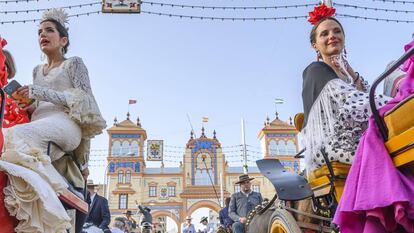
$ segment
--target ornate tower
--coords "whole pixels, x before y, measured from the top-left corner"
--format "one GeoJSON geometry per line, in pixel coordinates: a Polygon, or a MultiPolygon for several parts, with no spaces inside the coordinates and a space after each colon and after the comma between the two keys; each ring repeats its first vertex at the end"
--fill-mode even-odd
{"type": "Polygon", "coordinates": [[[184,156],[184,162],[185,166],[184,171],[184,183],[183,192],[179,195],[186,202],[184,208],[189,208],[191,210],[194,203],[207,201],[219,209],[220,203],[219,204],[220,186],[220,176],[224,174],[224,156],[222,152],[221,144],[217,139],[215,130],[213,133],[213,138],[208,138],[205,134],[203,127],[200,138],[195,138],[194,133],[191,131],[191,136],[186,146],[186,150],[184,156]]]}
{"type": "Polygon", "coordinates": [[[104,193],[105,193],[108,199],[111,212],[116,213],[122,213],[126,209],[136,209],[135,200],[140,200],[140,194],[137,192],[142,181],[142,173],[145,167],[144,152],[144,143],[147,138],[146,131],[142,128],[138,117],[136,124],[129,119],[129,112],[127,115],[127,119],[119,123],[118,123],[115,117],[113,126],[107,130],[109,137],[109,145],[108,164],[106,170],[106,179],[107,187],[104,193]]]}
{"type": "Polygon", "coordinates": [[[299,172],[300,170],[300,161],[294,157],[298,151],[298,138],[297,136],[298,132],[292,124],[292,119],[290,118],[288,123],[283,121],[279,119],[277,112],[276,117],[272,122],[268,117],[266,120],[262,129],[259,133],[258,137],[261,141],[261,145],[264,156],[264,158],[272,158],[279,159],[284,165],[287,169],[292,171],[299,172]]]}

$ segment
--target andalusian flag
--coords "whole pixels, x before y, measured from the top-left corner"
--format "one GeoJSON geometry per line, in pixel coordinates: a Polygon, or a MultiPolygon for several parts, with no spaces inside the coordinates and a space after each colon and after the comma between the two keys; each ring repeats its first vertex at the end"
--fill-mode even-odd
{"type": "Polygon", "coordinates": [[[284,102],[284,100],[280,98],[276,98],[275,100],[275,104],[283,104],[284,102]]]}

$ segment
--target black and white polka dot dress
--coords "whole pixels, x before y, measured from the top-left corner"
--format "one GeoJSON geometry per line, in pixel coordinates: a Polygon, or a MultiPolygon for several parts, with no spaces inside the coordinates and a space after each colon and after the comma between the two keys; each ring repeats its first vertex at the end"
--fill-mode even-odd
{"type": "MultiPolygon", "coordinates": [[[[325,160],[321,152],[324,149],[330,161],[335,161],[348,164],[352,163],[358,143],[362,134],[367,127],[368,122],[371,112],[369,105],[369,97],[368,93],[357,90],[355,86],[340,79],[334,79],[327,84],[321,92],[319,97],[310,111],[309,118],[315,117],[321,119],[318,121],[313,121],[313,124],[322,124],[322,127],[312,126],[312,121],[309,121],[304,134],[305,139],[310,134],[319,135],[311,140],[305,140],[305,145],[307,149],[312,148],[305,156],[307,156],[307,168],[311,170],[319,168],[325,164],[325,160]],[[310,132],[310,129],[316,130],[321,130],[324,132],[310,132]]],[[[387,102],[388,98],[378,94],[376,98],[378,108],[382,106],[387,102]]]]}

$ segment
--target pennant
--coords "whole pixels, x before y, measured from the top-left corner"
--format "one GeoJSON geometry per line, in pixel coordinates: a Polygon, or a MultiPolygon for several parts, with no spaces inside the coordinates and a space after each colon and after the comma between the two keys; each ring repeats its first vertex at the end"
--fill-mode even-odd
{"type": "Polygon", "coordinates": [[[129,104],[136,104],[137,102],[137,100],[130,99],[129,102],[129,104]]]}

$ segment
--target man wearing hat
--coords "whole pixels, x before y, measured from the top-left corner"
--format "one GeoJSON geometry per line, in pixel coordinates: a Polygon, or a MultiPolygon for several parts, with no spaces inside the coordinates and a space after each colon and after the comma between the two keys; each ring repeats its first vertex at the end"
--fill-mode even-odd
{"type": "Polygon", "coordinates": [[[196,232],[194,224],[191,223],[192,218],[190,217],[192,216],[187,216],[185,220],[187,221],[183,224],[182,229],[182,233],[196,233],[196,232]]]}
{"type": "Polygon", "coordinates": [[[136,232],[137,224],[135,220],[132,217],[133,214],[131,210],[127,210],[124,214],[125,214],[125,225],[126,231],[124,231],[128,233],[132,233],[136,232]]]}
{"type": "Polygon", "coordinates": [[[152,216],[150,212],[151,210],[150,208],[141,206],[142,205],[138,205],[138,207],[140,211],[143,215],[142,222],[141,220],[141,225],[145,224],[143,223],[148,223],[152,225],[152,216]]]}
{"type": "Polygon", "coordinates": [[[260,193],[251,190],[251,185],[250,181],[255,178],[251,178],[246,174],[244,174],[239,177],[239,181],[235,183],[240,185],[240,192],[232,194],[229,207],[229,216],[234,222],[232,226],[233,233],[245,233],[245,223],[247,222],[247,218],[248,213],[252,210],[258,205],[262,203],[262,197],[260,193]]]}
{"type": "Polygon", "coordinates": [[[87,188],[89,192],[89,194],[87,200],[89,204],[89,212],[86,221],[87,223],[91,223],[93,224],[104,231],[104,233],[108,233],[112,232],[110,231],[108,226],[110,222],[110,213],[107,199],[97,194],[95,188],[99,185],[94,184],[92,180],[87,180],[87,188]]]}
{"type": "Polygon", "coordinates": [[[214,228],[213,224],[209,223],[208,222],[208,217],[202,217],[200,221],[201,225],[202,223],[202,228],[197,232],[202,233],[212,233],[214,232],[214,228]]]}

